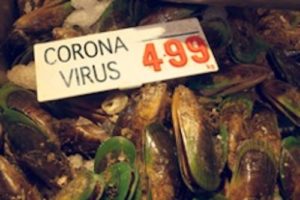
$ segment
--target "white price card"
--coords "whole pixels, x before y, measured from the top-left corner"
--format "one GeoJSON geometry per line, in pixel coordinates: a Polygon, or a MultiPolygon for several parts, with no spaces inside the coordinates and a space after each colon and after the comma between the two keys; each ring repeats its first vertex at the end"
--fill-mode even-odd
{"type": "Polygon", "coordinates": [[[184,20],[125,29],[109,32],[101,33],[68,39],[38,44],[34,45],[34,52],[36,67],[38,101],[42,102],[115,89],[120,89],[137,87],[147,83],[212,72],[217,71],[218,67],[214,57],[198,20],[194,18],[184,20]]]}

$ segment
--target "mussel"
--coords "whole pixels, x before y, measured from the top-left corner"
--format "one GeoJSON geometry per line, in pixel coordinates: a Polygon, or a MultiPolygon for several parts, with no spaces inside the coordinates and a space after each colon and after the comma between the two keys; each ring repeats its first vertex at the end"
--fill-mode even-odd
{"type": "Polygon", "coordinates": [[[105,10],[96,24],[97,29],[96,27],[97,32],[99,32],[119,29],[137,25],[138,21],[146,14],[150,11],[150,5],[154,3],[152,3],[148,0],[133,0],[127,1],[117,0],[113,0],[115,1],[111,1],[105,10]]]}
{"type": "Polygon", "coordinates": [[[213,146],[213,138],[210,132],[207,132],[205,126],[205,122],[201,108],[198,103],[196,97],[191,90],[184,86],[180,85],[175,90],[172,99],[172,118],[177,147],[179,164],[182,177],[186,185],[191,191],[196,192],[214,191],[218,188],[220,181],[218,167],[216,162],[217,156],[213,146]]]}
{"type": "Polygon", "coordinates": [[[299,79],[300,75],[300,52],[298,51],[289,51],[282,49],[278,49],[274,48],[268,52],[268,59],[274,71],[277,78],[281,80],[285,81],[295,86],[296,87],[300,87],[300,83],[299,79]]]}
{"type": "Polygon", "coordinates": [[[14,199],[27,200],[41,200],[42,198],[41,196],[35,187],[28,182],[25,177],[19,169],[11,164],[11,163],[2,156],[0,156],[0,198],[3,200],[10,200],[14,199]]]}
{"type": "Polygon", "coordinates": [[[281,136],[277,119],[277,116],[275,111],[265,104],[261,103],[263,102],[256,101],[253,107],[253,111],[250,123],[249,124],[248,132],[249,132],[251,136],[250,137],[257,140],[264,141],[269,144],[272,148],[277,162],[279,161],[281,149],[281,136]]]}
{"type": "Polygon", "coordinates": [[[62,149],[65,153],[70,154],[79,153],[84,156],[89,158],[94,156],[97,149],[100,144],[109,138],[109,136],[104,129],[98,126],[89,120],[82,117],[77,120],[71,119],[65,119],[59,120],[54,122],[53,125],[55,132],[59,137],[62,149]]]}
{"type": "Polygon", "coordinates": [[[248,132],[247,124],[249,123],[251,116],[253,108],[253,101],[250,95],[236,95],[234,96],[229,96],[221,103],[220,108],[220,131],[223,135],[227,135],[228,155],[227,161],[230,169],[232,169],[235,164],[237,160],[238,148],[240,144],[251,137],[248,132]]]}
{"type": "Polygon", "coordinates": [[[154,122],[160,122],[164,117],[168,96],[167,95],[167,85],[164,83],[157,83],[159,84],[147,85],[140,90],[140,93],[134,102],[127,106],[127,107],[120,115],[113,132],[114,135],[119,135],[124,136],[131,140],[136,146],[137,151],[140,156],[144,143],[144,137],[143,135],[145,127],[154,122]]]}
{"type": "Polygon", "coordinates": [[[280,179],[281,183],[282,193],[285,199],[291,200],[295,200],[300,198],[300,145],[300,141],[299,137],[295,137],[292,136],[285,138],[282,143],[282,149],[280,163],[280,179]]]}
{"type": "Polygon", "coordinates": [[[256,63],[256,61],[260,54],[265,54],[269,47],[269,45],[257,35],[253,26],[249,23],[245,21],[237,20],[233,20],[232,28],[236,30],[233,30],[233,35],[234,39],[228,49],[228,53],[233,62],[238,63],[251,64],[256,63]]]}
{"type": "Polygon", "coordinates": [[[181,179],[180,174],[177,158],[176,156],[177,154],[175,142],[170,133],[166,128],[159,124],[154,123],[148,126],[145,131],[146,137],[144,155],[145,153],[145,168],[149,183],[148,186],[149,194],[152,200],[169,200],[180,199],[183,194],[184,190],[184,186],[181,179]]]}
{"type": "Polygon", "coordinates": [[[55,190],[59,189],[69,181],[72,179],[72,172],[68,160],[61,150],[55,136],[47,126],[47,115],[43,115],[44,113],[39,110],[35,110],[34,102],[31,102],[32,99],[28,98],[22,99],[22,95],[29,97],[31,94],[20,88],[10,85],[6,85],[1,88],[0,93],[1,98],[0,103],[0,107],[2,111],[0,118],[3,123],[5,132],[5,137],[8,148],[13,157],[22,168],[24,171],[29,171],[35,175],[45,183],[50,188],[55,190]]]}
{"type": "Polygon", "coordinates": [[[53,28],[61,26],[66,17],[72,12],[73,8],[71,5],[70,1],[66,0],[59,0],[52,4],[47,4],[28,13],[24,15],[15,22],[14,26],[15,30],[19,30],[23,31],[27,33],[37,33],[46,32],[50,30],[50,32],[53,28]]]}
{"type": "Polygon", "coordinates": [[[239,149],[238,158],[233,171],[233,176],[229,186],[227,197],[231,200],[238,200],[257,199],[272,200],[273,198],[277,175],[277,163],[274,154],[272,150],[268,144],[264,142],[256,140],[247,140],[239,149]]]}
{"type": "Polygon", "coordinates": [[[139,176],[138,172],[135,166],[136,153],[135,148],[132,142],[123,137],[117,136],[109,139],[99,146],[95,159],[95,163],[94,168],[95,173],[99,174],[103,177],[105,184],[104,192],[102,199],[118,199],[120,200],[125,199],[129,200],[135,198],[140,195],[140,191],[139,176]]]}
{"type": "Polygon", "coordinates": [[[145,25],[157,23],[161,23],[171,21],[177,20],[190,17],[193,16],[198,13],[199,10],[202,10],[199,8],[201,7],[188,5],[180,6],[172,4],[163,4],[158,6],[155,10],[148,15],[143,18],[139,23],[139,25],[145,25]]]}
{"type": "Polygon", "coordinates": [[[291,120],[295,125],[300,126],[300,92],[299,88],[293,86],[285,82],[278,80],[271,80],[263,83],[262,88],[261,86],[262,93],[271,103],[291,120]]]}
{"type": "Polygon", "coordinates": [[[248,89],[262,82],[268,78],[272,74],[271,70],[267,69],[266,67],[253,65],[237,65],[220,71],[212,74],[200,76],[194,78],[188,82],[189,87],[198,91],[205,96],[212,96],[216,95],[220,96],[224,96],[248,89]]]}

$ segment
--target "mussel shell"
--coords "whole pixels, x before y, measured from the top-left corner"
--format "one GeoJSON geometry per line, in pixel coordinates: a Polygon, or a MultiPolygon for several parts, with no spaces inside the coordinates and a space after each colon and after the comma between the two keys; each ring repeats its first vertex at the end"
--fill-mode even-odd
{"type": "Polygon", "coordinates": [[[248,64],[255,63],[256,60],[258,56],[261,52],[266,52],[268,48],[268,44],[256,35],[255,29],[253,25],[250,23],[245,21],[239,20],[233,20],[233,25],[232,23],[233,31],[232,29],[234,39],[229,47],[227,51],[231,58],[235,63],[241,63],[248,64]]]}
{"type": "Polygon", "coordinates": [[[23,169],[28,170],[33,173],[37,176],[49,187],[53,189],[59,189],[72,178],[72,172],[68,161],[65,155],[61,151],[57,145],[45,134],[37,127],[35,125],[30,119],[18,112],[13,110],[6,110],[4,114],[5,121],[4,122],[4,126],[6,134],[6,140],[8,144],[10,150],[13,154],[17,161],[23,169]]]}
{"type": "Polygon", "coordinates": [[[60,120],[53,124],[54,130],[59,136],[60,141],[61,145],[61,148],[67,155],[79,153],[84,156],[88,158],[94,158],[96,151],[100,144],[109,138],[108,134],[103,129],[87,119],[83,118],[79,118],[78,120],[66,119],[60,120]]]}
{"type": "Polygon", "coordinates": [[[267,57],[274,71],[277,78],[287,82],[297,87],[300,87],[300,83],[299,79],[300,75],[300,62],[299,58],[300,56],[300,52],[296,52],[295,55],[289,55],[289,52],[287,52],[281,49],[273,49],[268,52],[267,57]]]}
{"type": "Polygon", "coordinates": [[[102,143],[97,150],[97,152],[95,158],[94,171],[97,173],[101,173],[111,165],[118,162],[127,162],[132,166],[134,166],[136,155],[135,147],[133,143],[129,140],[123,137],[119,136],[115,136],[102,143]]]}
{"type": "Polygon", "coordinates": [[[35,188],[29,184],[22,173],[14,166],[7,161],[4,157],[0,156],[0,196],[1,200],[21,199],[24,200],[42,200],[41,196],[35,188]]]}
{"type": "Polygon", "coordinates": [[[22,30],[28,33],[38,33],[50,31],[54,28],[62,25],[65,19],[73,10],[73,8],[70,1],[61,1],[56,4],[44,6],[41,7],[20,17],[15,23],[14,25],[16,30],[22,30]]]}
{"type": "Polygon", "coordinates": [[[213,139],[211,134],[205,131],[205,123],[203,119],[203,113],[198,104],[196,97],[191,90],[181,85],[175,89],[172,101],[172,116],[177,148],[181,174],[185,183],[190,190],[195,192],[212,191],[216,190],[220,183],[220,179],[216,161],[216,153],[213,147],[213,139]]]}
{"type": "Polygon", "coordinates": [[[233,172],[233,176],[229,188],[227,197],[231,200],[261,199],[269,200],[273,200],[274,189],[276,184],[277,172],[277,166],[276,162],[275,157],[270,147],[267,143],[257,140],[247,140],[239,149],[239,154],[238,159],[233,172]]]}
{"type": "Polygon", "coordinates": [[[271,80],[263,83],[261,88],[262,92],[262,93],[271,103],[272,104],[290,119],[295,125],[300,126],[300,89],[293,86],[285,82],[278,80],[271,80]]]}
{"type": "Polygon", "coordinates": [[[219,107],[220,111],[220,132],[221,136],[227,140],[227,145],[226,149],[228,150],[228,167],[232,170],[236,162],[237,158],[237,154],[239,145],[245,140],[250,138],[248,131],[247,125],[250,119],[253,108],[253,101],[250,96],[242,94],[238,95],[230,96],[225,99],[221,103],[219,107]]]}
{"type": "Polygon", "coordinates": [[[215,73],[208,75],[200,76],[196,77],[189,82],[189,86],[193,89],[199,91],[202,95],[207,96],[212,96],[216,95],[221,96],[225,96],[231,94],[251,88],[267,79],[271,75],[272,71],[263,66],[251,65],[236,65],[225,70],[215,73]]]}
{"type": "Polygon", "coordinates": [[[145,154],[145,159],[146,171],[149,183],[149,190],[151,194],[151,200],[171,200],[178,199],[183,186],[181,181],[179,168],[177,158],[175,140],[171,136],[170,132],[160,124],[154,124],[149,125],[146,129],[145,154]]]}
{"type": "Polygon", "coordinates": [[[127,107],[120,115],[113,131],[113,135],[123,136],[127,138],[134,143],[137,153],[137,159],[141,161],[143,153],[142,152],[144,145],[144,131],[145,127],[154,122],[160,122],[164,119],[165,115],[166,106],[168,102],[167,89],[167,84],[163,83],[157,83],[155,84],[148,84],[141,88],[140,92],[138,96],[135,101],[128,105],[127,107]]]}
{"type": "Polygon", "coordinates": [[[201,23],[203,27],[205,33],[209,42],[210,46],[214,49],[226,48],[230,43],[232,39],[232,34],[230,26],[226,20],[223,18],[217,17],[211,19],[205,20],[201,23]]]}
{"type": "Polygon", "coordinates": [[[120,163],[113,164],[102,173],[104,179],[106,184],[104,193],[102,199],[107,200],[111,199],[120,200],[127,199],[129,200],[133,198],[138,184],[139,177],[136,169],[132,167],[129,163],[123,162],[118,162],[120,163]]]}
{"type": "Polygon", "coordinates": [[[193,14],[196,14],[198,10],[199,12],[199,8],[198,6],[184,5],[180,5],[180,6],[173,4],[163,4],[159,6],[153,11],[139,22],[139,25],[147,25],[151,24],[160,23],[177,20],[193,16],[193,14]]]}
{"type": "Polygon", "coordinates": [[[287,199],[299,199],[300,197],[300,139],[292,136],[291,137],[285,138],[282,143],[283,147],[280,162],[280,180],[282,192],[283,196],[287,199]]]}
{"type": "Polygon", "coordinates": [[[145,0],[131,0],[127,1],[119,0],[113,0],[115,1],[111,1],[109,5],[101,16],[96,25],[97,29],[96,27],[97,32],[109,31],[133,26],[137,25],[141,18],[148,13],[150,9],[151,1],[145,0]]]}
{"type": "Polygon", "coordinates": [[[105,185],[103,177],[100,175],[95,174],[92,172],[85,170],[81,170],[74,179],[70,182],[55,196],[54,200],[87,200],[85,199],[92,200],[99,200],[101,197],[103,193],[105,185]]]}
{"type": "Polygon", "coordinates": [[[6,84],[1,88],[0,93],[0,107],[5,110],[8,109],[12,109],[17,111],[25,115],[32,120],[32,122],[42,130],[52,141],[58,145],[60,144],[56,134],[53,130],[52,124],[54,120],[51,115],[44,111],[39,104],[35,95],[31,92],[20,87],[16,86],[12,84],[6,84]]]}
{"type": "Polygon", "coordinates": [[[276,161],[278,162],[280,157],[281,147],[281,137],[278,123],[277,118],[277,114],[268,106],[258,101],[256,101],[253,108],[253,112],[248,131],[251,135],[251,138],[263,141],[271,145],[272,148],[276,157],[276,161]]]}

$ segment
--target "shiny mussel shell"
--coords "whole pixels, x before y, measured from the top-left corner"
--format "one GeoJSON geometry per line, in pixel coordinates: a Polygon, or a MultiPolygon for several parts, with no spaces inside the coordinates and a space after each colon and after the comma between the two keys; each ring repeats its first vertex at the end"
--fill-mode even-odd
{"type": "Polygon", "coordinates": [[[123,199],[126,197],[128,200],[133,198],[136,192],[138,186],[139,176],[138,172],[135,166],[136,152],[133,143],[124,137],[116,136],[109,139],[100,145],[97,151],[95,159],[94,171],[104,177],[105,184],[105,188],[104,192],[103,199],[123,199]]]}
{"type": "Polygon", "coordinates": [[[277,163],[278,162],[280,157],[281,147],[281,137],[277,119],[277,114],[268,106],[260,102],[256,101],[253,108],[253,112],[248,131],[249,131],[250,135],[251,138],[259,140],[264,141],[269,144],[272,148],[276,158],[277,163]]]}
{"type": "Polygon", "coordinates": [[[145,154],[145,159],[146,171],[149,183],[149,187],[150,195],[152,200],[170,200],[179,199],[180,190],[183,190],[180,174],[176,153],[176,147],[174,138],[172,138],[170,132],[160,124],[154,124],[149,125],[146,129],[145,154]]]}
{"type": "Polygon", "coordinates": [[[136,155],[135,147],[133,143],[129,140],[124,137],[118,136],[116,136],[109,139],[100,145],[97,151],[95,158],[94,171],[97,173],[101,173],[107,169],[111,165],[120,162],[127,162],[133,166],[134,166],[136,155]]]}
{"type": "Polygon", "coordinates": [[[203,113],[198,104],[197,99],[193,92],[184,86],[180,85],[175,90],[172,100],[172,118],[174,130],[176,138],[176,143],[181,173],[184,181],[188,188],[194,192],[213,191],[217,189],[220,183],[220,179],[216,162],[216,153],[213,147],[213,139],[211,134],[205,130],[205,123],[203,117],[203,113]]]}
{"type": "Polygon", "coordinates": [[[235,166],[232,179],[230,183],[228,192],[227,197],[231,200],[240,200],[257,199],[272,200],[276,183],[277,173],[277,163],[274,156],[272,150],[268,144],[264,142],[256,140],[249,140],[240,147],[239,152],[238,159],[235,166]]]}
{"type": "Polygon", "coordinates": [[[300,199],[300,138],[291,136],[289,137],[284,139],[282,145],[283,146],[280,163],[280,176],[282,192],[283,196],[287,199],[296,200],[296,199],[300,199]]]}
{"type": "Polygon", "coordinates": [[[108,200],[112,199],[117,200],[121,200],[125,199],[130,200],[134,197],[136,189],[137,189],[139,177],[136,169],[132,167],[129,163],[123,162],[118,162],[120,163],[113,164],[102,173],[105,183],[105,188],[104,193],[102,199],[104,200],[108,200]]]}
{"type": "Polygon", "coordinates": [[[251,117],[253,106],[253,101],[250,96],[244,95],[236,95],[227,97],[219,106],[220,112],[220,129],[221,135],[226,136],[227,140],[228,158],[228,166],[231,170],[236,163],[237,159],[238,148],[242,142],[250,138],[247,129],[247,125],[251,117]]]}

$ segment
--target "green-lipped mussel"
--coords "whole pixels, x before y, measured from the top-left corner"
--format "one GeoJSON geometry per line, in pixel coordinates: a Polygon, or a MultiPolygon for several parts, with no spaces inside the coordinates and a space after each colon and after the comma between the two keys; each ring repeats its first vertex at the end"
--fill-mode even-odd
{"type": "Polygon", "coordinates": [[[237,65],[232,67],[224,69],[224,71],[220,71],[212,74],[199,76],[192,78],[188,83],[189,87],[200,92],[203,96],[212,96],[216,95],[220,96],[224,96],[238,92],[244,90],[251,88],[267,79],[271,75],[272,71],[262,66],[250,65],[237,65]]]}
{"type": "Polygon", "coordinates": [[[295,200],[300,198],[300,145],[300,141],[299,137],[295,137],[291,136],[286,138],[282,141],[282,149],[280,163],[280,184],[282,189],[282,193],[284,198],[290,200],[295,200]]]}
{"type": "Polygon", "coordinates": [[[261,89],[263,94],[273,105],[290,119],[295,125],[300,126],[300,89],[287,83],[279,80],[271,80],[269,81],[268,81],[263,84],[261,89]]]}
{"type": "Polygon", "coordinates": [[[180,170],[184,181],[188,188],[194,192],[213,191],[217,189],[220,183],[220,179],[216,159],[216,153],[213,146],[213,139],[211,134],[205,130],[205,123],[202,110],[197,101],[196,97],[191,90],[183,86],[178,86],[174,92],[172,100],[172,113],[173,125],[176,141],[180,170]]]}
{"type": "Polygon", "coordinates": [[[276,183],[277,173],[277,163],[274,155],[272,150],[267,143],[257,140],[248,140],[241,146],[238,153],[238,157],[233,172],[233,176],[231,181],[229,187],[227,195],[228,199],[233,200],[260,199],[272,200],[276,183]]]}

